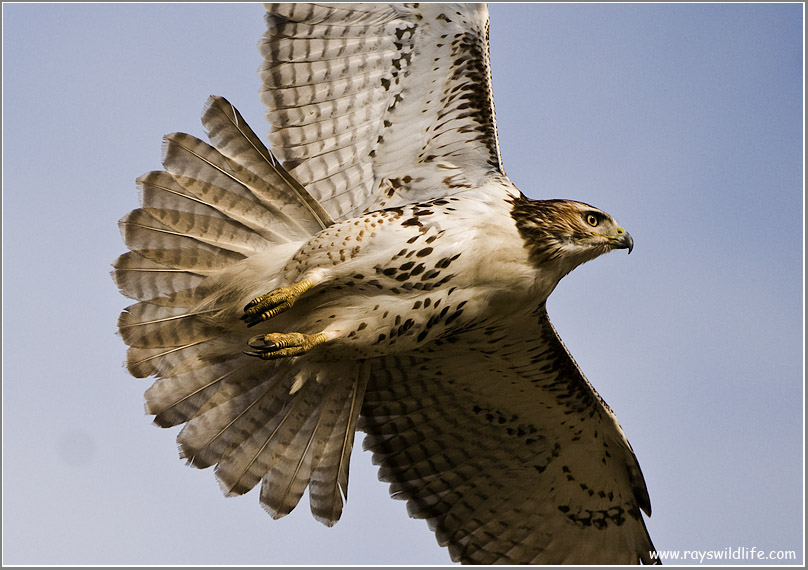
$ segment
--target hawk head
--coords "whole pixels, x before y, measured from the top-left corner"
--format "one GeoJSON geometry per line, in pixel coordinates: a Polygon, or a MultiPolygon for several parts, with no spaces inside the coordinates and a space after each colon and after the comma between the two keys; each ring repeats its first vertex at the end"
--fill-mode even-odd
{"type": "Polygon", "coordinates": [[[633,238],[610,215],[588,204],[569,200],[541,200],[535,201],[522,196],[514,201],[512,214],[525,246],[529,252],[531,262],[538,268],[545,269],[555,267],[562,277],[580,265],[614,249],[628,249],[629,254],[633,248],[633,238]]]}

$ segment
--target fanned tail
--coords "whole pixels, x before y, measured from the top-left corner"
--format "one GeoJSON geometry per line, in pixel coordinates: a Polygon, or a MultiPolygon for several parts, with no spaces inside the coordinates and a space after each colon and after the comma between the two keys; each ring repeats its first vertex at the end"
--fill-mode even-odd
{"type": "Polygon", "coordinates": [[[283,168],[278,160],[265,147],[245,122],[237,110],[224,99],[219,97],[210,97],[203,112],[203,122],[207,129],[210,140],[225,156],[238,157],[239,162],[264,179],[275,180],[278,188],[284,188],[284,191],[270,197],[272,203],[290,203],[298,206],[302,205],[319,225],[318,231],[332,224],[333,220],[316,199],[308,193],[300,183],[283,168]]]}
{"type": "Polygon", "coordinates": [[[315,455],[320,460],[312,475],[310,490],[311,506],[312,512],[316,519],[330,526],[340,517],[343,505],[343,498],[347,499],[349,461],[360,411],[370,373],[369,361],[360,363],[356,382],[339,384],[342,393],[335,393],[329,400],[332,404],[324,410],[326,420],[322,422],[323,437],[315,455]]]}
{"type": "Polygon", "coordinates": [[[368,372],[366,364],[351,362],[322,364],[301,359],[267,362],[242,354],[252,333],[239,319],[245,300],[275,286],[285,264],[306,240],[333,222],[317,201],[291,176],[251,130],[236,109],[222,97],[210,97],[205,106],[202,120],[213,146],[187,134],[175,133],[164,137],[163,171],[148,173],[138,179],[142,205],[119,221],[122,235],[130,251],[115,260],[113,278],[123,294],[138,301],[123,311],[117,325],[127,346],[127,368],[136,377],[158,376],[146,393],[146,409],[162,427],[186,424],[178,436],[182,457],[199,468],[216,465],[215,472],[226,495],[246,493],[261,480],[261,503],[275,518],[290,513],[311,483],[312,511],[323,523],[332,524],[340,517],[347,482],[349,457],[368,372]]]}

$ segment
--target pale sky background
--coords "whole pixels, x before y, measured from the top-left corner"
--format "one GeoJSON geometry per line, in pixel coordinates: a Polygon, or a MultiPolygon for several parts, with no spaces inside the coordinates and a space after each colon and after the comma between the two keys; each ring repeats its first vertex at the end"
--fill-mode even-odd
{"type": "MultiPolygon", "coordinates": [[[[607,210],[635,236],[634,253],[615,252],[577,270],[563,281],[548,302],[549,313],[576,360],[618,416],[643,468],[654,511],[647,525],[658,549],[713,550],[739,547],[793,551],[803,560],[804,514],[802,4],[548,4],[492,6],[491,38],[494,87],[503,160],[510,178],[531,198],[574,198],[607,210]]],[[[314,521],[305,502],[289,517],[275,522],[259,507],[257,493],[225,500],[210,470],[198,471],[178,460],[174,439],[179,429],[159,430],[143,412],[143,394],[151,381],[131,378],[122,366],[126,347],[115,333],[117,314],[127,303],[109,278],[110,264],[124,249],[116,221],[139,203],[134,178],[159,167],[161,136],[179,129],[203,137],[199,112],[210,93],[228,97],[260,135],[268,131],[257,94],[258,40],[264,29],[261,5],[3,4],[3,563],[8,564],[442,564],[450,562],[424,521],[408,519],[404,502],[392,500],[360,444],[354,451],[348,501],[342,520],[331,530],[314,521]]]]}

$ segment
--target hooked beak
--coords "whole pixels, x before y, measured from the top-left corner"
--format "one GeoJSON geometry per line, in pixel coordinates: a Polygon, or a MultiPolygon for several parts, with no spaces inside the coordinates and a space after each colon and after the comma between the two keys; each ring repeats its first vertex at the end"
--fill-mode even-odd
{"type": "Polygon", "coordinates": [[[621,228],[618,231],[620,232],[618,236],[612,239],[612,247],[615,249],[628,249],[629,255],[633,249],[634,244],[633,239],[630,234],[621,228]]]}

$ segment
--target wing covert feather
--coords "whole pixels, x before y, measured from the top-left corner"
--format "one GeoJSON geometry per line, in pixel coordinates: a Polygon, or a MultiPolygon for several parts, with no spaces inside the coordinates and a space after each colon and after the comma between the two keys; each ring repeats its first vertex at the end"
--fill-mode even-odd
{"type": "Polygon", "coordinates": [[[614,415],[580,371],[541,307],[522,322],[499,325],[498,334],[485,335],[467,331],[451,342],[414,354],[374,359],[359,428],[366,432],[365,447],[374,453],[374,462],[380,464],[380,479],[391,483],[391,495],[407,501],[410,515],[427,520],[441,545],[448,546],[453,560],[470,563],[588,563],[648,563],[652,545],[640,510],[650,514],[650,504],[638,462],[614,415]]]}
{"type": "Polygon", "coordinates": [[[258,46],[265,60],[259,71],[263,83],[261,97],[266,106],[272,147],[289,171],[315,196],[334,219],[344,219],[363,212],[446,195],[463,188],[480,186],[489,176],[504,175],[498,148],[488,52],[488,12],[484,4],[267,4],[267,32],[258,46]]]}

